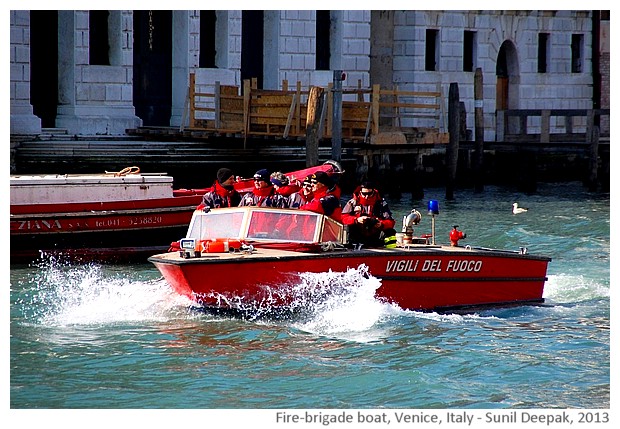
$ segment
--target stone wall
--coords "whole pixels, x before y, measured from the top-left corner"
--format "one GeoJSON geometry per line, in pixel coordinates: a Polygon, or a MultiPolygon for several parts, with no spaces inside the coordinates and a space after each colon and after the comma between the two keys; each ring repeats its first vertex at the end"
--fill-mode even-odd
{"type": "MultiPolygon", "coordinates": [[[[601,83],[601,109],[610,109],[610,21],[601,21],[601,43],[600,50],[601,56],[600,61],[601,83]]],[[[608,134],[610,133],[610,125],[609,116],[601,117],[601,132],[608,134]]]]}
{"type": "MultiPolygon", "coordinates": [[[[343,88],[355,88],[360,79],[364,88],[387,79],[402,90],[423,91],[443,91],[445,107],[450,83],[457,81],[461,100],[466,108],[468,129],[474,128],[473,80],[476,67],[482,68],[483,80],[485,139],[494,141],[498,55],[503,44],[511,46],[510,108],[526,108],[587,109],[592,107],[592,72],[591,67],[592,19],[589,11],[388,11],[390,19],[380,23],[377,13],[365,10],[331,10],[330,47],[330,70],[315,70],[316,54],[316,11],[310,10],[265,11],[265,48],[264,88],[277,89],[285,79],[291,87],[299,80],[305,88],[314,85],[325,86],[332,81],[334,69],[346,72],[343,88]],[[438,65],[436,71],[425,71],[426,29],[438,30],[438,65]],[[580,73],[571,73],[571,38],[574,33],[583,35],[583,67],[580,73]],[[549,68],[545,74],[537,71],[539,33],[550,33],[549,68]],[[475,32],[474,67],[473,71],[463,71],[463,44],[465,31],[475,32]],[[389,76],[372,76],[371,56],[376,52],[391,56],[389,76]],[[389,41],[373,39],[372,34],[382,31],[393,38],[389,41]]],[[[88,11],[59,11],[59,100],[57,126],[67,128],[70,134],[123,134],[126,129],[142,125],[133,108],[133,11],[110,11],[109,29],[111,45],[111,66],[89,65],[89,26],[88,11]]],[[[241,64],[241,11],[220,11],[216,21],[216,68],[197,70],[200,47],[200,11],[173,11],[173,89],[171,126],[179,125],[183,116],[189,72],[198,71],[203,84],[210,85],[219,79],[228,84],[239,84],[241,64]]],[[[29,11],[11,11],[11,132],[40,132],[40,120],[32,114],[29,90],[29,11]]],[[[602,51],[601,66],[603,73],[603,105],[609,107],[609,49],[602,51]]],[[[435,126],[419,121],[402,125],[435,126]]],[[[609,32],[609,20],[601,30],[609,32]]],[[[374,69],[385,74],[385,68],[374,69]]]]}
{"type": "MultiPolygon", "coordinates": [[[[516,86],[511,94],[510,108],[521,109],[587,109],[592,107],[591,46],[591,18],[588,12],[562,11],[477,11],[473,12],[449,11],[405,11],[396,13],[394,23],[394,82],[402,89],[417,91],[433,91],[439,86],[447,96],[450,82],[458,82],[460,99],[466,104],[468,128],[474,129],[474,101],[473,92],[474,72],[478,66],[482,69],[484,85],[483,91],[484,103],[485,140],[495,140],[496,83],[497,79],[496,70],[500,48],[505,41],[511,43],[516,50],[515,66],[512,71],[511,82],[516,86]],[[437,29],[439,33],[439,63],[436,71],[425,71],[426,39],[426,29],[437,29]],[[474,59],[474,71],[463,71],[463,43],[465,30],[476,32],[476,55],[474,59]],[[576,33],[584,36],[583,69],[581,73],[571,73],[571,35],[576,33]],[[538,35],[542,32],[551,34],[548,73],[539,73],[537,69],[538,57],[538,35]]],[[[531,127],[533,133],[538,124],[534,123],[531,127]]]]}
{"type": "Polygon", "coordinates": [[[33,114],[33,109],[30,103],[30,50],[29,46],[30,34],[30,16],[28,11],[17,11],[11,10],[10,15],[10,97],[11,101],[10,112],[10,134],[39,134],[41,131],[41,120],[33,114]]]}

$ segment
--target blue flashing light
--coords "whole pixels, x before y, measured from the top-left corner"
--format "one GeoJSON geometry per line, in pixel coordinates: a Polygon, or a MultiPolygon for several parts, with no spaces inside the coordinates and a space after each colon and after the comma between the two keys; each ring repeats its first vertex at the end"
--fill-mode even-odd
{"type": "Polygon", "coordinates": [[[438,201],[436,200],[429,200],[428,205],[428,214],[431,215],[438,215],[439,213],[439,208],[438,201]]]}

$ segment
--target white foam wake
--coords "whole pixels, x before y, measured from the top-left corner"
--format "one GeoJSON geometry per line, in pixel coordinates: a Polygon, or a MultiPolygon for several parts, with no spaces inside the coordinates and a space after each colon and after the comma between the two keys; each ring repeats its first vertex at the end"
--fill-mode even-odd
{"type": "Polygon", "coordinates": [[[385,334],[380,326],[382,322],[403,312],[399,308],[383,302],[375,298],[375,292],[381,285],[380,280],[368,274],[368,269],[364,264],[345,272],[305,273],[302,277],[302,281],[297,287],[299,291],[310,291],[304,303],[309,317],[295,324],[296,328],[319,335],[335,336],[360,341],[371,341],[381,337],[385,334]]]}
{"type": "Polygon", "coordinates": [[[70,266],[50,264],[43,267],[30,281],[34,286],[27,296],[21,299],[26,317],[32,322],[57,326],[91,324],[103,324],[132,321],[163,321],[180,314],[186,314],[190,304],[189,300],[175,293],[162,279],[148,280],[137,280],[129,278],[125,275],[105,273],[103,267],[95,264],[70,266]]]}
{"type": "Polygon", "coordinates": [[[600,298],[610,298],[610,289],[609,284],[605,284],[595,280],[587,278],[582,275],[558,274],[560,275],[550,275],[545,285],[543,297],[558,303],[575,303],[600,298]]]}

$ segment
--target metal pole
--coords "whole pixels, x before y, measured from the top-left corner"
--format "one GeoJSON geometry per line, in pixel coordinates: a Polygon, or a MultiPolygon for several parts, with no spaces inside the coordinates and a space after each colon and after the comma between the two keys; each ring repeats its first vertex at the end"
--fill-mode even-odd
{"type": "Polygon", "coordinates": [[[331,158],[336,161],[340,162],[341,160],[342,121],[342,82],[346,76],[345,75],[342,70],[334,70],[333,75],[333,101],[332,124],[332,153],[331,158]]]}

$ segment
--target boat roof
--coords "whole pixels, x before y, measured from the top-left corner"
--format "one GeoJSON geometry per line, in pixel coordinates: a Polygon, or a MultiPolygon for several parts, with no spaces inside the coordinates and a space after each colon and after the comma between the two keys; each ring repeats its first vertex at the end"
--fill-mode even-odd
{"type": "Polygon", "coordinates": [[[119,175],[114,173],[104,174],[28,175],[10,175],[10,205],[20,205],[57,204],[121,201],[173,198],[173,178],[165,173],[147,174],[142,173],[136,174],[119,175]]]}
{"type": "Polygon", "coordinates": [[[10,182],[11,186],[40,185],[69,185],[92,184],[154,183],[173,183],[173,177],[169,176],[165,173],[156,173],[148,174],[142,173],[119,176],[112,173],[106,174],[58,174],[36,175],[10,175],[10,182]]]}

